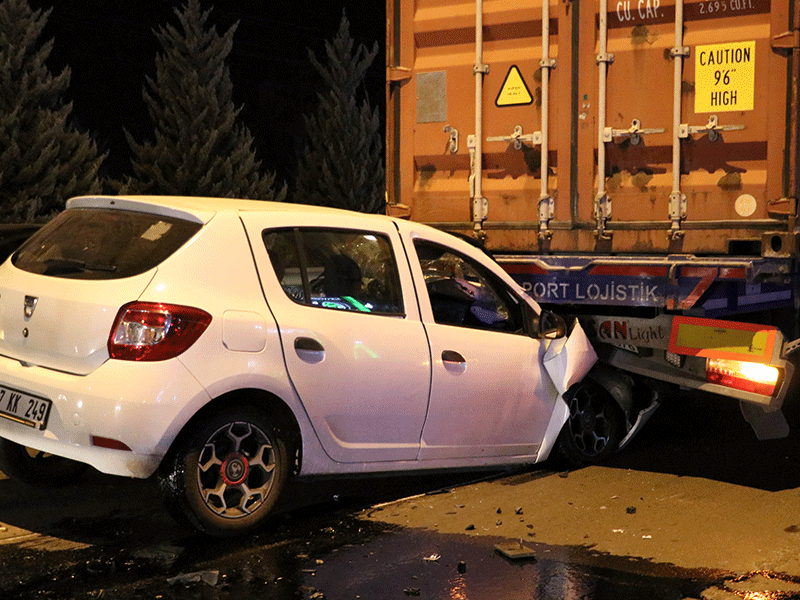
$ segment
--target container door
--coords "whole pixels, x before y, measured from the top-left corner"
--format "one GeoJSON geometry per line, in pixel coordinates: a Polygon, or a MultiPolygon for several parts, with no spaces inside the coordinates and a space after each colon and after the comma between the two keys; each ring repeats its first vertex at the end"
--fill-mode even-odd
{"type": "MultiPolygon", "coordinates": [[[[581,176],[579,220],[594,220],[599,249],[716,253],[748,249],[734,242],[754,239],[756,252],[760,251],[760,232],[786,226],[770,217],[770,201],[783,195],[781,172],[786,139],[786,58],[773,51],[770,44],[786,15],[780,16],[782,1],[736,0],[685,2],[678,0],[624,0],[598,4],[581,16],[581,31],[594,31],[594,46],[588,49],[582,41],[579,94],[586,106],[586,119],[593,123],[597,161],[593,177],[581,176]]],[[[579,149],[589,147],[589,139],[583,138],[579,149]]]]}
{"type": "Polygon", "coordinates": [[[454,0],[390,0],[388,6],[388,143],[389,212],[483,237],[491,249],[513,251],[759,254],[764,233],[788,231],[786,215],[794,210],[785,201],[797,160],[790,152],[798,127],[790,118],[798,96],[791,88],[792,0],[596,0],[589,2],[454,0]]]}

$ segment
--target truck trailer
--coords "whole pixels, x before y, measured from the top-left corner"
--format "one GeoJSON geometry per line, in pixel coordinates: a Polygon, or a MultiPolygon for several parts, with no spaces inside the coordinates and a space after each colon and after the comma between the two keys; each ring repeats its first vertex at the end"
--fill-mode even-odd
{"type": "Polygon", "coordinates": [[[542,304],[580,322],[589,333],[602,362],[592,376],[625,412],[630,438],[673,387],[703,390],[741,401],[742,413],[761,440],[787,436],[796,399],[792,391],[800,342],[797,196],[800,71],[800,6],[792,0],[387,0],[387,212],[474,237],[542,304]]]}

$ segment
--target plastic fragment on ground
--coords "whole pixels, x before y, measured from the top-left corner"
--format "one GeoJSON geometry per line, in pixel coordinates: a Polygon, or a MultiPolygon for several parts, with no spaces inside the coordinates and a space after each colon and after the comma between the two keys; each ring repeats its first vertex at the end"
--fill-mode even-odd
{"type": "Polygon", "coordinates": [[[219,577],[219,571],[215,570],[208,571],[204,571],[178,575],[167,580],[168,585],[172,585],[179,584],[188,585],[192,583],[199,583],[201,582],[213,587],[217,585],[219,577]]]}

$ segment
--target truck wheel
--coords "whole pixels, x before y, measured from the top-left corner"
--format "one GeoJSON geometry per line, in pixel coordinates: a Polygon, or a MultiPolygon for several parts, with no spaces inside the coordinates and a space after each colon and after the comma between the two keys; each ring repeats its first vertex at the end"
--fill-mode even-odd
{"type": "Polygon", "coordinates": [[[36,487],[61,487],[75,482],[88,470],[88,465],[62,457],[40,451],[0,438],[0,470],[12,479],[36,487]]]}
{"type": "Polygon", "coordinates": [[[202,420],[178,444],[177,448],[166,457],[159,471],[159,481],[167,508],[178,521],[186,522],[201,532],[217,537],[229,537],[249,533],[261,526],[277,501],[290,471],[289,456],[286,445],[267,412],[254,406],[230,408],[208,420],[202,420]]]}
{"type": "Polygon", "coordinates": [[[565,398],[569,411],[569,416],[558,438],[556,448],[558,457],[571,466],[582,466],[601,462],[616,450],[621,440],[624,429],[624,415],[614,399],[605,389],[590,379],[585,379],[570,390],[565,398]]]}

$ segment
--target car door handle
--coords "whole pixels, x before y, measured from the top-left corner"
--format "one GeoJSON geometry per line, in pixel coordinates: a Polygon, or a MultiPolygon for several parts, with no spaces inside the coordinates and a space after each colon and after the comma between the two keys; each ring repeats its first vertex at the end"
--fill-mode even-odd
{"type": "Polygon", "coordinates": [[[448,350],[444,350],[441,356],[443,362],[452,363],[467,363],[463,356],[459,353],[455,351],[448,350]]]}
{"type": "Polygon", "coordinates": [[[301,360],[311,363],[318,363],[323,360],[325,351],[323,346],[318,341],[311,338],[303,337],[297,337],[294,342],[294,346],[296,353],[301,360]]]}

